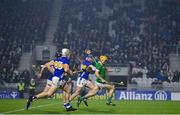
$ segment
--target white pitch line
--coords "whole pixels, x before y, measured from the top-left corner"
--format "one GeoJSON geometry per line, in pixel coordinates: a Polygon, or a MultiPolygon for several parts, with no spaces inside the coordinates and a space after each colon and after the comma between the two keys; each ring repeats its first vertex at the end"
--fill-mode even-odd
{"type": "MultiPolygon", "coordinates": [[[[47,106],[51,105],[60,104],[58,103],[53,103],[49,104],[41,105],[29,108],[29,110],[34,108],[38,108],[47,106]]],[[[10,111],[5,112],[1,113],[0,114],[4,114],[16,112],[25,110],[27,109],[22,108],[24,109],[21,109],[10,111]]]]}

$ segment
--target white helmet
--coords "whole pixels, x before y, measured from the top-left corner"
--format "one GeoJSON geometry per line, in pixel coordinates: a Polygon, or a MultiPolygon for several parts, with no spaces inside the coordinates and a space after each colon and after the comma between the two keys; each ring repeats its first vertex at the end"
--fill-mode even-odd
{"type": "Polygon", "coordinates": [[[70,50],[66,48],[63,48],[62,51],[62,56],[70,56],[70,50]]]}

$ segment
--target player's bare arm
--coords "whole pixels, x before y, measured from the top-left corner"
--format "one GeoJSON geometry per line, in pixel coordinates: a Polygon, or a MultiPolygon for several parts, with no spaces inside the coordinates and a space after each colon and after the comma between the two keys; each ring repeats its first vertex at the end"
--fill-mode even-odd
{"type": "Polygon", "coordinates": [[[45,64],[45,65],[50,72],[53,73],[54,73],[54,69],[51,67],[54,65],[54,61],[53,60],[49,62],[45,64]]]}
{"type": "Polygon", "coordinates": [[[52,61],[45,63],[47,64],[42,65],[42,67],[38,75],[38,78],[41,78],[42,74],[42,73],[46,67],[52,74],[54,71],[54,69],[50,66],[52,66],[54,61],[52,59],[52,61]]]}

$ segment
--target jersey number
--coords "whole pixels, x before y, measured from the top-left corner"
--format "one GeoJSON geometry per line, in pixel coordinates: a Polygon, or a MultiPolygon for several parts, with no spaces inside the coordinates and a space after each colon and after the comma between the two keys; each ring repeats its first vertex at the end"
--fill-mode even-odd
{"type": "Polygon", "coordinates": [[[62,62],[54,62],[54,67],[57,69],[62,69],[63,67],[63,66],[62,62]]]}

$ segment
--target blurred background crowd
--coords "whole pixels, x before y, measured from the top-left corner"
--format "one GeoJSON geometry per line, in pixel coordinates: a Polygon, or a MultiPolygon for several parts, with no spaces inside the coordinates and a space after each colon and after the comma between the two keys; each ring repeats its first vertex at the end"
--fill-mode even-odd
{"type": "MultiPolygon", "coordinates": [[[[157,81],[175,82],[179,82],[180,78],[180,71],[171,71],[169,66],[170,66],[169,54],[173,53],[177,50],[176,47],[180,45],[180,10],[179,8],[180,4],[179,0],[62,0],[63,5],[62,6],[59,17],[59,21],[57,29],[54,35],[53,41],[59,49],[66,47],[70,48],[77,56],[82,57],[84,56],[83,49],[89,49],[93,50],[94,55],[106,54],[110,57],[109,64],[129,64],[130,68],[129,83],[137,83],[139,78],[151,78],[152,81],[155,77],[157,81]]],[[[45,41],[45,35],[53,6],[53,0],[1,0],[0,7],[0,80],[10,83],[16,83],[20,81],[29,82],[32,71],[27,70],[22,71],[18,71],[18,66],[23,52],[27,52],[31,50],[39,43],[45,41]]],[[[36,74],[36,70],[32,70],[34,71],[36,74]]],[[[40,68],[34,67],[38,69],[40,68]]]]}

